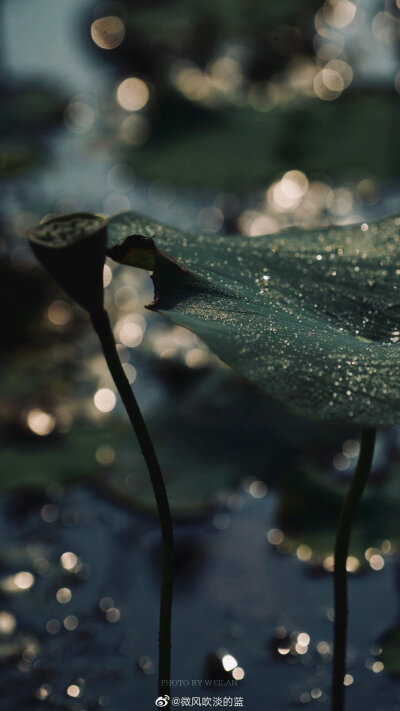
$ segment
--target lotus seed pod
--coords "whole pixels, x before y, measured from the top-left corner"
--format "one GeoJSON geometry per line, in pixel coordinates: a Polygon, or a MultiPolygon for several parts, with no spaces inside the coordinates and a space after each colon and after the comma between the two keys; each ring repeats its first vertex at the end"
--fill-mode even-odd
{"type": "Polygon", "coordinates": [[[107,235],[107,220],[101,216],[83,213],[78,213],[59,217],[48,221],[33,228],[29,231],[28,236],[32,250],[39,261],[68,295],[91,314],[95,313],[101,310],[103,306],[103,270],[106,253],[107,235]]]}

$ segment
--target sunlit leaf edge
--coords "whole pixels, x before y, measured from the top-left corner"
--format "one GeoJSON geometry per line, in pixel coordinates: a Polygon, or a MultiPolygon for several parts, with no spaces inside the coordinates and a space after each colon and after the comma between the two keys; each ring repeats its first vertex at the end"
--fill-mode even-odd
{"type": "Polygon", "coordinates": [[[372,427],[386,427],[400,423],[400,401],[398,370],[399,338],[391,338],[400,328],[400,302],[396,280],[400,272],[400,218],[393,216],[372,224],[351,225],[308,231],[293,228],[276,234],[252,238],[235,235],[189,235],[133,213],[120,213],[109,220],[108,255],[120,263],[152,270],[156,300],[149,306],[199,335],[219,357],[240,374],[295,413],[316,420],[372,427]],[[262,268],[270,273],[273,287],[260,297],[262,268]],[[338,274],[334,282],[329,277],[338,274]]]}

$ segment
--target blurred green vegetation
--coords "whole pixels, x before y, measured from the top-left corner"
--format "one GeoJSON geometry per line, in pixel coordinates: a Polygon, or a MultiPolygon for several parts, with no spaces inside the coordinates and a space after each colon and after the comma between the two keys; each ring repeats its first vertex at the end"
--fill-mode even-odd
{"type": "Polygon", "coordinates": [[[150,100],[140,115],[146,122],[146,139],[130,147],[122,143],[118,156],[132,165],[140,176],[147,180],[164,179],[181,186],[239,191],[264,186],[291,168],[302,170],[308,176],[317,176],[337,182],[373,178],[379,180],[398,175],[400,148],[398,121],[398,95],[393,84],[367,83],[352,78],[359,58],[356,50],[343,48],[347,23],[335,25],[331,3],[290,0],[276,4],[227,0],[179,3],[174,0],[148,3],[125,1],[103,5],[90,15],[90,19],[107,14],[119,16],[124,24],[126,33],[120,45],[107,52],[93,45],[102,59],[115,65],[121,78],[137,75],[150,86],[150,100]],[[326,79],[320,70],[336,73],[326,79]],[[325,53],[316,56],[320,44],[325,53]]]}
{"type": "Polygon", "coordinates": [[[154,128],[151,139],[143,145],[130,150],[127,155],[129,161],[137,172],[146,179],[160,178],[182,186],[191,185],[203,188],[242,190],[266,184],[284,172],[295,167],[308,175],[312,174],[339,180],[360,180],[366,176],[381,179],[398,172],[400,149],[400,135],[396,129],[398,98],[395,94],[388,96],[382,92],[367,92],[344,96],[340,102],[322,102],[317,99],[276,107],[265,113],[248,108],[225,108],[212,111],[199,110],[195,115],[177,99],[175,107],[172,98],[163,106],[159,122],[154,128]]]}
{"type": "Polygon", "coordinates": [[[259,0],[188,0],[184,3],[174,0],[156,0],[146,1],[122,0],[122,2],[108,2],[95,7],[90,14],[91,19],[101,16],[112,15],[121,17],[125,25],[126,35],[123,43],[107,55],[106,59],[129,71],[133,69],[145,73],[153,80],[166,80],[173,59],[195,59],[202,67],[218,52],[225,43],[236,43],[248,48],[250,55],[248,59],[249,74],[252,78],[267,77],[283,66],[294,53],[308,53],[312,52],[312,35],[310,31],[315,11],[322,5],[321,0],[284,0],[278,3],[264,3],[259,0]]]}
{"type": "Polygon", "coordinates": [[[60,90],[52,86],[45,86],[34,81],[29,83],[25,81],[12,87],[3,87],[2,94],[2,100],[7,108],[0,113],[0,177],[9,179],[24,175],[45,164],[50,159],[46,144],[49,132],[61,123],[65,104],[65,98],[60,90]]]}

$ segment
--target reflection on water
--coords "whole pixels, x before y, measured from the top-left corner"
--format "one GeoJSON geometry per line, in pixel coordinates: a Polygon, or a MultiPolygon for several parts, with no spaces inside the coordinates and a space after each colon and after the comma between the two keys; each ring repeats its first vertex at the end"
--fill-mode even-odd
{"type": "MultiPolygon", "coordinates": [[[[1,503],[0,524],[7,527],[9,543],[0,550],[3,571],[0,619],[0,656],[7,665],[3,669],[1,709],[17,708],[30,709],[36,698],[67,710],[67,698],[79,698],[83,705],[76,708],[131,710],[133,693],[137,704],[150,704],[154,696],[158,594],[159,536],[158,523],[115,507],[86,489],[76,488],[67,492],[55,488],[50,500],[40,497],[31,502],[23,497],[8,498],[1,503]]],[[[230,679],[239,682],[223,694],[243,696],[247,709],[259,709],[267,693],[270,708],[288,708],[297,703],[306,705],[317,698],[322,708],[328,708],[332,631],[331,576],[315,578],[310,567],[293,557],[280,556],[266,538],[274,522],[275,495],[268,493],[261,498],[239,489],[241,510],[227,510],[227,524],[222,531],[210,521],[176,526],[178,568],[175,602],[173,660],[173,679],[230,679]],[[193,575],[191,561],[194,557],[201,576],[193,575]]],[[[369,709],[371,693],[379,695],[380,709],[394,709],[399,692],[398,685],[386,676],[376,643],[381,633],[395,617],[398,603],[392,580],[396,563],[389,558],[384,569],[350,579],[352,605],[348,674],[349,704],[369,709]]],[[[202,686],[202,696],[210,695],[209,687],[202,686]]]]}

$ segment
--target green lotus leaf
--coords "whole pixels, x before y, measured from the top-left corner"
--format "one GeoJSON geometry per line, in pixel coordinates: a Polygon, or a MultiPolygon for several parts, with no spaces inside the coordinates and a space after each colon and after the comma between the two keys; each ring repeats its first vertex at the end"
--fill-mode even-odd
{"type": "MultiPolygon", "coordinates": [[[[261,438],[257,404],[263,398],[247,390],[248,395],[232,387],[232,379],[228,371],[220,370],[196,385],[193,381],[184,398],[176,400],[172,409],[170,399],[157,407],[148,417],[149,427],[161,464],[171,509],[175,518],[195,518],[203,516],[219,508],[224,497],[236,490],[241,480],[249,474],[248,451],[252,451],[251,477],[261,477],[265,470],[265,438],[261,438]],[[247,410],[248,416],[244,427],[238,407],[239,398],[243,409],[247,410]],[[211,407],[212,402],[220,403],[215,407],[211,407]]],[[[156,504],[152,487],[144,461],[137,443],[132,443],[132,437],[129,433],[119,445],[114,465],[104,469],[98,483],[109,496],[135,508],[156,514],[156,504]]]]}
{"type": "MultiPolygon", "coordinates": [[[[306,546],[308,550],[304,560],[322,563],[327,556],[333,555],[338,516],[348,488],[348,479],[337,480],[320,471],[311,463],[299,462],[292,464],[287,476],[281,483],[276,516],[277,525],[282,531],[285,537],[278,545],[280,552],[295,554],[299,546],[306,546]]],[[[356,557],[361,568],[369,565],[365,554],[368,548],[385,553],[394,552],[398,548],[400,541],[400,523],[398,514],[400,503],[399,465],[394,465],[389,472],[389,476],[371,482],[364,494],[352,531],[350,550],[350,554],[356,557]]]]}
{"type": "Polygon", "coordinates": [[[118,262],[153,270],[156,299],[150,307],[199,335],[223,361],[275,399],[301,415],[328,422],[347,423],[370,427],[385,427],[400,423],[399,359],[400,349],[400,218],[390,217],[373,224],[351,225],[311,231],[292,229],[273,235],[254,237],[187,234],[132,213],[122,213],[110,219],[108,227],[108,254],[118,262]]]}
{"type": "Polygon", "coordinates": [[[42,490],[52,483],[65,484],[95,476],[99,470],[95,460],[96,449],[110,439],[110,434],[101,428],[95,429],[82,424],[69,433],[60,435],[56,442],[39,444],[35,443],[22,449],[21,446],[10,445],[3,448],[0,457],[1,470],[3,474],[0,478],[0,494],[18,490],[42,490]]]}
{"type": "Polygon", "coordinates": [[[386,630],[378,641],[378,658],[384,665],[385,671],[392,676],[399,678],[400,676],[400,626],[398,623],[386,630]]]}

